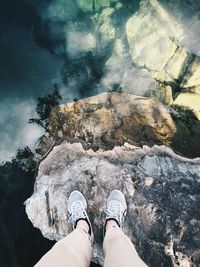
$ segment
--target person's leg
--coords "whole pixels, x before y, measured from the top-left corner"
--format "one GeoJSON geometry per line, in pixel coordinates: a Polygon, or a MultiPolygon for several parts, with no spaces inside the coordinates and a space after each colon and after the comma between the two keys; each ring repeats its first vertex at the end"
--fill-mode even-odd
{"type": "Polygon", "coordinates": [[[113,190],[108,198],[107,207],[107,213],[105,231],[105,236],[103,246],[105,257],[104,263],[104,267],[147,267],[147,265],[141,260],[136,251],[134,246],[128,237],[124,233],[122,229],[123,222],[126,215],[127,208],[125,199],[121,192],[117,190],[113,190]]]}
{"type": "Polygon", "coordinates": [[[104,267],[147,267],[147,265],[141,260],[136,251],[134,246],[131,242],[129,238],[124,234],[122,230],[117,224],[115,221],[108,221],[107,226],[106,228],[107,228],[104,240],[104,245],[103,243],[105,258],[104,263],[104,267]],[[108,223],[112,223],[113,226],[109,225],[108,224],[108,223]]]}
{"type": "Polygon", "coordinates": [[[68,202],[68,211],[70,214],[70,220],[73,225],[74,231],[67,236],[61,240],[57,242],[49,252],[48,251],[34,267],[89,267],[91,259],[91,248],[92,230],[90,222],[86,212],[87,204],[82,194],[78,191],[74,191],[70,196],[68,202]]]}

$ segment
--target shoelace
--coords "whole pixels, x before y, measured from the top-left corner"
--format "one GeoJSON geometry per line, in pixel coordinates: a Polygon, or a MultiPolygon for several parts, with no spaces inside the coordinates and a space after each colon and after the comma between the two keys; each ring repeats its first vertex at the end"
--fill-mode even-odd
{"type": "Polygon", "coordinates": [[[121,203],[119,201],[113,200],[114,201],[110,201],[110,202],[107,209],[106,210],[106,214],[107,214],[106,218],[113,218],[117,220],[121,228],[122,224],[122,219],[124,215],[122,210],[121,203]]]}
{"type": "Polygon", "coordinates": [[[75,201],[72,206],[71,209],[72,209],[71,212],[69,220],[69,222],[74,224],[79,218],[86,218],[87,216],[85,209],[83,207],[82,202],[78,201],[75,201]]]}

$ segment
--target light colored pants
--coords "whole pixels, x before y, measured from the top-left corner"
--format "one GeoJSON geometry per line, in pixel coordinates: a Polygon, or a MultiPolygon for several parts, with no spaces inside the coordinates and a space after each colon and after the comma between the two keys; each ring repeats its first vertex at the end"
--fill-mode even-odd
{"type": "MultiPolygon", "coordinates": [[[[80,229],[76,229],[66,237],[56,243],[51,250],[44,255],[41,259],[34,267],[89,267],[90,265],[92,248],[91,250],[91,243],[89,235],[80,229]]],[[[104,254],[105,254],[104,267],[147,267],[147,265],[141,260],[136,251],[133,245],[127,236],[123,232],[119,227],[112,227],[107,229],[103,244],[104,254]]]]}

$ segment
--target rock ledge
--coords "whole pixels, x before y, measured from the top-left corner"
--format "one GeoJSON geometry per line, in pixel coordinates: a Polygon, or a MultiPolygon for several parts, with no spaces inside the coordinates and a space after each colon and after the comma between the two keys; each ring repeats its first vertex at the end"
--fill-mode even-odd
{"type": "Polygon", "coordinates": [[[50,239],[58,240],[68,234],[71,230],[67,222],[67,214],[66,209],[68,197],[72,190],[78,189],[87,197],[89,206],[89,215],[94,228],[95,241],[93,255],[93,260],[97,263],[103,264],[103,259],[101,247],[102,243],[102,224],[105,214],[105,201],[110,191],[114,189],[121,189],[126,197],[128,205],[128,212],[126,228],[127,233],[134,243],[139,254],[149,266],[199,266],[200,262],[199,246],[200,242],[199,230],[200,226],[200,212],[199,208],[200,198],[200,159],[187,159],[177,155],[171,150],[163,146],[159,146],[138,148],[127,143],[122,146],[106,151],[99,150],[95,152],[91,150],[85,150],[80,143],[70,144],[66,142],[54,148],[45,160],[40,163],[33,194],[25,203],[28,216],[34,226],[40,229],[44,236],[50,239]]]}

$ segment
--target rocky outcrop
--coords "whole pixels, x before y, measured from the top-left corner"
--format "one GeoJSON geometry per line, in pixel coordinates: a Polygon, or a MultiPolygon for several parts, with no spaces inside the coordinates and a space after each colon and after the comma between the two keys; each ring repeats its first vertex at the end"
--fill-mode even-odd
{"type": "Polygon", "coordinates": [[[117,144],[122,144],[127,141],[132,144],[138,145],[145,144],[151,145],[155,143],[170,144],[173,137],[176,131],[175,125],[169,113],[155,98],[148,98],[136,96],[130,94],[114,93],[104,93],[68,104],[61,105],[59,109],[56,108],[52,113],[49,120],[49,132],[57,138],[61,138],[72,141],[81,141],[85,148],[90,148],[97,149],[102,148],[106,149],[113,148],[117,144]]]}
{"type": "Polygon", "coordinates": [[[68,234],[71,230],[67,220],[67,203],[70,192],[75,189],[80,190],[88,200],[89,207],[88,211],[93,227],[95,238],[93,257],[94,261],[102,264],[103,260],[102,251],[102,227],[105,216],[106,199],[110,191],[116,188],[122,190],[125,195],[128,205],[128,213],[125,230],[135,245],[138,252],[144,261],[151,267],[166,266],[180,266],[184,267],[199,266],[200,262],[199,244],[200,212],[199,208],[200,194],[200,159],[191,160],[178,156],[171,150],[163,146],[137,148],[126,143],[121,147],[116,147],[112,150],[95,152],[91,150],[85,150],[80,143],[71,144],[64,143],[55,147],[45,160],[41,162],[35,184],[33,194],[26,202],[26,211],[34,226],[40,229],[44,236],[53,240],[58,240],[68,234]]]}
{"type": "Polygon", "coordinates": [[[178,47],[176,41],[181,35],[179,25],[175,23],[157,1],[151,0],[145,2],[138,12],[133,15],[128,21],[126,25],[126,30],[127,36],[129,43],[130,49],[130,53],[134,62],[140,66],[148,69],[156,79],[161,81],[170,80],[174,78],[170,76],[170,72],[176,80],[178,78],[184,62],[187,57],[187,52],[177,49],[178,47]]]}
{"type": "Polygon", "coordinates": [[[72,143],[77,142],[81,142],[85,149],[91,148],[95,150],[102,148],[106,150],[111,149],[116,145],[122,145],[126,142],[140,147],[143,145],[151,146],[155,144],[164,144],[171,147],[180,154],[190,157],[196,157],[200,155],[199,146],[200,148],[200,141],[199,137],[200,131],[200,122],[196,120],[193,114],[188,109],[170,108],[165,107],[154,97],[141,97],[130,94],[113,92],[111,93],[104,93],[91,97],[80,100],[77,100],[72,103],[64,104],[54,108],[48,120],[48,134],[42,137],[37,145],[36,150],[40,157],[45,157],[48,152],[54,145],[58,145],[64,140],[68,141],[72,143]]]}

